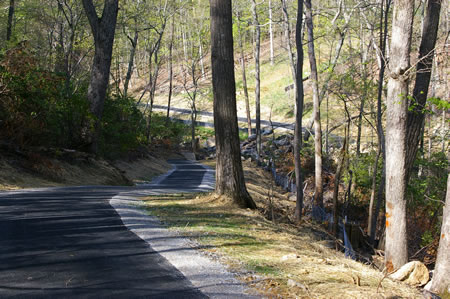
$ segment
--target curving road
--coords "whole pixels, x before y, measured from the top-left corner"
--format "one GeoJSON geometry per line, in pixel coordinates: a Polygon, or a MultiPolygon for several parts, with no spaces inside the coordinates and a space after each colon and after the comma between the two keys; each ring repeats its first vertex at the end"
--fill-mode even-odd
{"type": "MultiPolygon", "coordinates": [[[[0,298],[10,297],[23,298],[128,298],[132,297],[159,298],[205,298],[210,295],[196,286],[164,257],[129,228],[142,223],[142,218],[133,222],[137,217],[127,217],[127,227],[117,211],[110,204],[111,199],[125,197],[130,198],[153,194],[205,191],[212,188],[211,174],[207,181],[208,171],[201,165],[183,160],[170,161],[174,166],[174,170],[151,185],[142,185],[138,187],[79,187],[32,189],[13,192],[0,192],[0,298]]],[[[171,248],[176,252],[177,248],[171,248]]]]}

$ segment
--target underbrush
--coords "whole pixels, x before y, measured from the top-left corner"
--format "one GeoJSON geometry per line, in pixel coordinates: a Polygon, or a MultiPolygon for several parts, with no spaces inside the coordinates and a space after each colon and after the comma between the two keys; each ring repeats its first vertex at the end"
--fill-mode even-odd
{"type": "MultiPolygon", "coordinates": [[[[86,80],[81,80],[76,86],[62,74],[43,69],[27,45],[24,43],[10,49],[0,56],[0,139],[5,143],[21,148],[39,147],[50,148],[67,148],[82,151],[89,149],[89,131],[95,117],[90,111],[88,101],[86,97],[88,85],[86,80]]],[[[186,134],[185,125],[175,123],[158,114],[152,114],[150,133],[151,139],[147,141],[147,117],[137,108],[135,99],[112,94],[108,94],[105,100],[101,124],[102,128],[101,132],[99,154],[104,157],[114,159],[127,152],[135,150],[143,146],[162,144],[169,146],[179,143],[186,134]]]]}

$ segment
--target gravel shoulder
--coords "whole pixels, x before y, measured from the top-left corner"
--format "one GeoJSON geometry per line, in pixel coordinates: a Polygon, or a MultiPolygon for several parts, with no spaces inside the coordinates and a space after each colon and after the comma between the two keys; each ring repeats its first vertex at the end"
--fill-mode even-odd
{"type": "Polygon", "coordinates": [[[204,294],[211,298],[259,298],[255,295],[251,295],[251,291],[219,262],[206,256],[186,237],[169,230],[159,219],[153,216],[149,216],[144,206],[145,202],[138,197],[145,196],[153,196],[172,193],[205,192],[213,190],[214,186],[214,171],[208,167],[195,162],[181,161],[172,161],[173,168],[168,173],[153,180],[151,186],[150,193],[136,191],[120,193],[111,199],[110,203],[120,216],[125,226],[147,243],[173,265],[197,288],[204,294]],[[190,186],[185,184],[186,188],[174,188],[181,185],[180,181],[192,175],[193,171],[204,174],[200,186],[190,186]]]}

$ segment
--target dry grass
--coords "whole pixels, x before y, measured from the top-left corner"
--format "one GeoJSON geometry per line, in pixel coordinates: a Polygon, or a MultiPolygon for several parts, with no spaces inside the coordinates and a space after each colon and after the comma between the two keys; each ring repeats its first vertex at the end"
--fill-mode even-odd
{"type": "MultiPolygon", "coordinates": [[[[370,267],[346,258],[341,253],[329,248],[333,243],[321,229],[310,223],[304,223],[298,227],[291,224],[280,216],[276,217],[276,222],[269,221],[264,215],[268,205],[266,193],[273,189],[274,208],[279,208],[280,201],[283,205],[294,206],[282,191],[268,184],[266,173],[245,162],[247,184],[252,195],[259,207],[266,206],[259,211],[242,210],[230,205],[228,201],[210,194],[180,195],[176,197],[155,198],[151,197],[146,199],[150,213],[159,217],[171,228],[189,236],[204,246],[207,253],[217,256],[232,268],[243,274],[241,278],[264,295],[274,298],[385,298],[393,296],[400,296],[406,298],[418,298],[421,294],[416,290],[384,278],[383,274],[370,267]]],[[[209,166],[213,166],[214,162],[208,162],[209,166]]]]}
{"type": "Polygon", "coordinates": [[[32,152],[19,155],[10,152],[0,155],[0,190],[11,190],[25,188],[66,186],[89,185],[129,185],[149,181],[154,177],[167,172],[172,167],[166,162],[166,158],[170,158],[170,153],[158,153],[154,156],[147,156],[142,158],[130,160],[119,160],[111,163],[101,159],[95,159],[87,154],[77,152],[60,154],[56,153],[50,154],[32,152]]]}

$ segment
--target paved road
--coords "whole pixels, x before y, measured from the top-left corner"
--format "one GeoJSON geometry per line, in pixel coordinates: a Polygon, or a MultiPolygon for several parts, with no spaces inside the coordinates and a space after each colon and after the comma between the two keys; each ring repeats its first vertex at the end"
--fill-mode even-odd
{"type": "MultiPolygon", "coordinates": [[[[290,130],[294,130],[294,124],[290,123],[279,122],[273,121],[272,124],[274,128],[282,128],[290,130]]],[[[190,114],[191,110],[187,109],[172,107],[171,106],[171,111],[173,112],[177,112],[181,114],[190,114]]],[[[208,117],[213,118],[213,114],[212,112],[204,111],[197,111],[198,116],[199,115],[208,117]]],[[[152,109],[159,110],[163,110],[167,111],[167,106],[158,105],[154,105],[152,109]]],[[[214,127],[213,123],[203,122],[196,121],[203,126],[210,127],[214,127]]],[[[271,126],[271,125],[270,121],[266,120],[261,120],[261,124],[267,126],[271,126]]],[[[247,118],[243,117],[238,117],[238,121],[247,123],[247,118]]],[[[256,123],[256,119],[252,119],[252,123],[256,123]]],[[[190,121],[189,120],[185,121],[190,123],[190,121]]]]}
{"type": "Polygon", "coordinates": [[[206,171],[202,166],[185,161],[171,161],[178,164],[176,170],[156,184],[139,186],[134,188],[120,187],[82,187],[52,188],[0,193],[0,298],[10,297],[25,298],[124,298],[137,297],[160,298],[205,298],[206,296],[197,289],[174,267],[163,257],[152,249],[149,245],[125,227],[116,211],[109,202],[112,197],[122,193],[142,195],[148,194],[169,193],[183,188],[183,192],[201,190],[206,171]]]}

